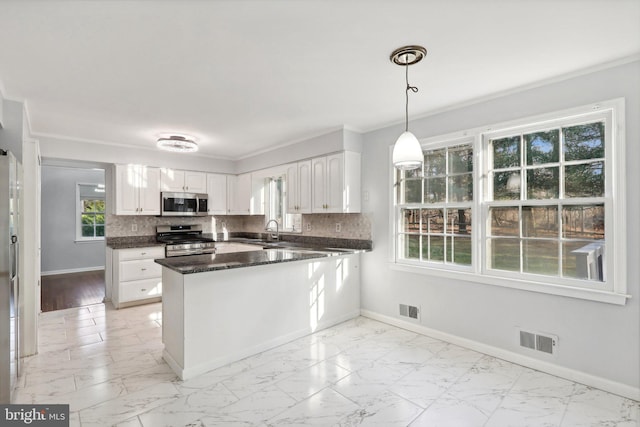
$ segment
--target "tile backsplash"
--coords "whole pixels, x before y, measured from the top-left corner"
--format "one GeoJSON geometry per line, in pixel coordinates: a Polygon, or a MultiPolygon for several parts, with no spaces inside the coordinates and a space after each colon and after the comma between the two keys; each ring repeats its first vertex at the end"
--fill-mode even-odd
{"type": "MultiPolygon", "coordinates": [[[[263,215],[241,216],[174,217],[140,216],[129,216],[106,214],[106,237],[149,236],[155,235],[157,225],[165,225],[201,224],[205,233],[244,232],[253,232],[258,233],[264,231],[265,220],[263,215]]],[[[302,233],[294,233],[296,235],[353,239],[371,240],[371,223],[369,217],[365,214],[302,214],[302,233]],[[336,224],[340,224],[340,231],[336,232],[336,224]]]]}

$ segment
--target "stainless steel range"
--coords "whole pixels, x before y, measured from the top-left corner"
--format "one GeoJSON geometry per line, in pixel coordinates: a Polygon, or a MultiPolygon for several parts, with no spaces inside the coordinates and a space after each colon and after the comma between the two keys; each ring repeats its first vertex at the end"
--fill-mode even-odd
{"type": "Polygon", "coordinates": [[[166,257],[171,257],[188,255],[207,254],[215,253],[215,242],[212,238],[204,237],[201,225],[171,225],[167,226],[157,226],[156,238],[158,242],[166,243],[166,257]]]}

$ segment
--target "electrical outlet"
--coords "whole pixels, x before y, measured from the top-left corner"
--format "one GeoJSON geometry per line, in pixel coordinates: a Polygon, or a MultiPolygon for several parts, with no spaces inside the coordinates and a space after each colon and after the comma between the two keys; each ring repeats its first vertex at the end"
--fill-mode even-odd
{"type": "Polygon", "coordinates": [[[341,231],[341,223],[336,223],[335,227],[336,233],[340,233],[341,231]]]}
{"type": "Polygon", "coordinates": [[[365,191],[367,190],[363,191],[363,201],[367,202],[368,200],[369,202],[369,191],[365,191]]]}
{"type": "Polygon", "coordinates": [[[133,232],[137,232],[137,224],[132,224],[131,227],[131,231],[133,232]]]}
{"type": "Polygon", "coordinates": [[[306,231],[311,231],[312,229],[311,223],[307,223],[306,226],[306,231]]]}

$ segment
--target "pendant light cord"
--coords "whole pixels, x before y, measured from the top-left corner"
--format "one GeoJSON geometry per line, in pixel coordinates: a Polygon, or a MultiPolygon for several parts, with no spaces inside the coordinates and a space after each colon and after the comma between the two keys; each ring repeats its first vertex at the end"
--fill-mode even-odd
{"type": "Polygon", "coordinates": [[[406,82],[405,103],[405,132],[409,131],[408,130],[408,115],[409,95],[409,91],[412,91],[414,93],[418,92],[418,88],[414,86],[410,86],[408,80],[408,76],[409,60],[408,55],[405,58],[405,78],[406,82]]]}

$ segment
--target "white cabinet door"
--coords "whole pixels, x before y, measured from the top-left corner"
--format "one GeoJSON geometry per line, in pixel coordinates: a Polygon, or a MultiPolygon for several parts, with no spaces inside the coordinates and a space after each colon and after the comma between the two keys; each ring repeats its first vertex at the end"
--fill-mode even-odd
{"type": "Polygon", "coordinates": [[[115,199],[114,213],[117,215],[137,215],[139,212],[139,201],[137,184],[138,180],[139,166],[135,165],[115,165],[114,172],[115,183],[114,188],[115,194],[114,201],[115,199]]]}
{"type": "Polygon", "coordinates": [[[184,191],[192,193],[207,193],[207,174],[202,172],[184,171],[184,191]]]}
{"type": "Polygon", "coordinates": [[[242,215],[246,215],[250,214],[250,208],[252,185],[251,178],[251,174],[242,174],[244,175],[229,176],[227,181],[228,185],[228,201],[229,203],[228,210],[230,214],[242,215]]]}
{"type": "Polygon", "coordinates": [[[313,188],[312,195],[312,213],[321,213],[326,212],[326,156],[321,158],[312,159],[312,184],[313,188]]]}
{"type": "Polygon", "coordinates": [[[298,167],[298,163],[293,163],[286,166],[286,181],[287,207],[287,212],[291,214],[299,213],[299,196],[298,167]]]}
{"type": "Polygon", "coordinates": [[[222,174],[207,174],[207,189],[209,213],[211,215],[227,215],[227,176],[222,174]]]}
{"type": "Polygon", "coordinates": [[[299,209],[299,213],[312,213],[312,181],[311,177],[312,163],[310,159],[306,161],[298,162],[298,175],[299,197],[298,201],[299,209]]]}
{"type": "Polygon", "coordinates": [[[139,189],[139,199],[140,209],[139,214],[144,215],[160,215],[160,181],[161,181],[159,168],[146,167],[141,167],[139,189]]]}
{"type": "Polygon", "coordinates": [[[184,192],[185,184],[185,176],[184,171],[173,169],[162,168],[161,171],[161,187],[162,191],[184,192]]]}
{"type": "Polygon", "coordinates": [[[344,167],[343,168],[344,155],[340,153],[341,154],[331,155],[326,158],[326,170],[325,193],[325,212],[338,213],[343,212],[344,167]]]}

